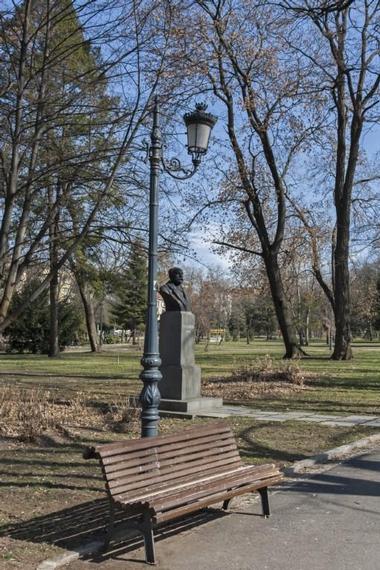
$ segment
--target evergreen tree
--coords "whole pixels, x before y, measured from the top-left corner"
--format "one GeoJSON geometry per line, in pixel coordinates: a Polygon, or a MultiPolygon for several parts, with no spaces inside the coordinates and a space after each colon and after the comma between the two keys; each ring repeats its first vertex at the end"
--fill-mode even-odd
{"type": "MultiPolygon", "coordinates": [[[[2,157],[0,175],[0,331],[4,330],[17,315],[9,311],[12,298],[30,266],[38,262],[50,268],[36,291],[30,291],[31,298],[18,307],[18,315],[53,281],[51,289],[52,321],[55,320],[56,274],[83,243],[89,233],[96,231],[99,218],[102,226],[111,226],[107,216],[116,201],[120,207],[125,206],[126,192],[118,193],[120,172],[132,154],[131,144],[146,115],[151,99],[149,88],[139,89],[144,84],[142,63],[135,55],[148,32],[135,19],[137,13],[116,16],[114,25],[106,25],[103,2],[80,3],[73,0],[23,0],[0,8],[0,153],[2,157]],[[128,30],[122,40],[114,29],[119,25],[128,30]],[[106,57],[102,57],[105,36],[107,40],[106,57]],[[137,28],[135,33],[127,27],[129,23],[137,28]],[[138,88],[133,74],[138,78],[138,88]]],[[[52,354],[56,352],[56,325],[52,333],[52,354]]],[[[137,176],[123,172],[123,184],[137,176]]],[[[152,92],[157,84],[153,81],[152,92]]]]}
{"type": "Polygon", "coordinates": [[[141,242],[137,240],[132,246],[127,270],[117,281],[116,292],[119,301],[114,304],[113,313],[116,323],[124,329],[129,329],[132,334],[133,344],[136,344],[136,333],[141,330],[145,322],[147,303],[147,272],[146,259],[141,242]]]}
{"type": "MultiPolygon", "coordinates": [[[[48,353],[49,349],[50,322],[49,297],[48,291],[45,291],[42,295],[37,298],[35,302],[28,307],[5,331],[9,347],[9,351],[40,353],[48,353]]],[[[77,306],[73,303],[60,301],[58,304],[59,346],[61,350],[66,346],[77,340],[82,323],[82,318],[77,306]]],[[[20,292],[15,293],[12,303],[12,309],[17,308],[18,304],[23,303],[34,289],[41,282],[37,279],[31,279],[20,292]]]]}

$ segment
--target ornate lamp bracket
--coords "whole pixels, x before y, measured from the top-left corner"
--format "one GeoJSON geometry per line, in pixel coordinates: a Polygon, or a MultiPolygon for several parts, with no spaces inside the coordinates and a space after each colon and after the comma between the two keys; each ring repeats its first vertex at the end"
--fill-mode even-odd
{"type": "Polygon", "coordinates": [[[172,158],[166,161],[162,155],[161,160],[163,170],[173,178],[179,180],[185,180],[191,178],[196,172],[201,162],[200,158],[193,158],[193,165],[191,169],[188,167],[184,167],[178,158],[172,158]]]}

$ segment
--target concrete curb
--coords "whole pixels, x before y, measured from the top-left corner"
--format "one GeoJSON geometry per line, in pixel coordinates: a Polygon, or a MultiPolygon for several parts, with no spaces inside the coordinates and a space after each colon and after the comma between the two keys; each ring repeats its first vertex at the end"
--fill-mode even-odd
{"type": "MultiPolygon", "coordinates": [[[[284,470],[284,474],[289,477],[302,474],[307,474],[308,470],[312,470],[327,463],[340,461],[351,456],[355,455],[356,451],[363,450],[371,446],[380,442],[380,433],[378,433],[342,446],[332,449],[308,459],[299,461],[284,470]]],[[[54,558],[48,559],[42,562],[38,565],[36,570],[54,570],[78,559],[82,556],[93,554],[101,550],[103,544],[103,540],[97,540],[78,547],[77,551],[69,551],[54,558]]]]}
{"type": "Polygon", "coordinates": [[[294,475],[304,474],[308,472],[308,470],[317,468],[317,467],[327,463],[340,461],[353,455],[358,451],[369,447],[374,444],[380,442],[380,433],[378,433],[342,446],[332,449],[305,460],[299,461],[283,470],[285,475],[290,477],[294,475]]]}

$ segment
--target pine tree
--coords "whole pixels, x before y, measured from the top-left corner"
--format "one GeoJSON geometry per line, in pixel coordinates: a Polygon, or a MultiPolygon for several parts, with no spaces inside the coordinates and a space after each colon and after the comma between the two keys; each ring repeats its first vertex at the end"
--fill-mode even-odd
{"type": "Polygon", "coordinates": [[[132,336],[133,344],[136,344],[136,336],[138,331],[141,330],[145,322],[147,303],[147,274],[146,259],[141,242],[137,240],[132,246],[127,270],[118,280],[116,291],[118,302],[114,304],[113,313],[117,324],[124,329],[130,329],[132,336]]]}

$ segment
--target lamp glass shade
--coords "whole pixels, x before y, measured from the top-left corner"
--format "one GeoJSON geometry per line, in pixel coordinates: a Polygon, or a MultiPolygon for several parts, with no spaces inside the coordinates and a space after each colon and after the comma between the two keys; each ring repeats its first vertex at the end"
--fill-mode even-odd
{"type": "Polygon", "coordinates": [[[208,145],[211,131],[217,120],[217,118],[211,114],[206,112],[207,105],[203,104],[197,104],[195,110],[191,113],[187,113],[184,115],[184,119],[187,129],[187,143],[188,151],[190,154],[197,155],[205,154],[208,149],[208,145]]]}
{"type": "Polygon", "coordinates": [[[194,123],[187,126],[188,151],[192,153],[194,152],[203,154],[207,152],[211,128],[209,125],[202,123],[194,123]]]}

